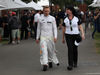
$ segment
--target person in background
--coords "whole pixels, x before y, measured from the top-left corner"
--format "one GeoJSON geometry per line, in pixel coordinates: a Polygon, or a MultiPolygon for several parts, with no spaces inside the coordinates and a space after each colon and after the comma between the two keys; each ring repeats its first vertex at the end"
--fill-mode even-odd
{"type": "Polygon", "coordinates": [[[27,27],[30,27],[30,23],[29,19],[27,15],[27,12],[24,12],[24,14],[21,18],[21,24],[22,22],[21,31],[21,40],[23,40],[24,34],[25,31],[25,39],[28,39],[28,31],[27,27]]]}
{"type": "MultiPolygon", "coordinates": [[[[28,37],[30,37],[32,33],[30,26],[26,29],[28,29],[28,37]]],[[[31,13],[29,11],[28,14],[29,24],[31,24],[31,13]]]]}
{"type": "Polygon", "coordinates": [[[61,10],[60,13],[60,22],[59,29],[62,29],[63,19],[64,21],[64,15],[65,15],[63,10],[61,10]]]}
{"type": "Polygon", "coordinates": [[[40,15],[41,16],[43,16],[43,10],[39,11],[41,12],[40,15]]]}
{"type": "Polygon", "coordinates": [[[80,10],[78,10],[77,14],[78,12],[78,16],[77,16],[80,20],[82,23],[82,15],[80,10]]]}
{"type": "Polygon", "coordinates": [[[3,18],[4,24],[4,38],[8,38],[9,36],[9,27],[8,22],[9,24],[9,18],[7,13],[6,12],[3,18]]]}
{"type": "Polygon", "coordinates": [[[92,28],[94,24],[94,11],[91,11],[91,18],[90,20],[91,22],[90,21],[91,25],[90,23],[91,27],[92,28]]]}
{"type": "Polygon", "coordinates": [[[84,16],[84,12],[82,11],[81,10],[82,20],[82,24],[83,22],[84,16]]]}
{"type": "MultiPolygon", "coordinates": [[[[100,10],[98,9],[95,10],[94,21],[94,30],[92,34],[92,39],[94,39],[94,35],[97,30],[98,32],[98,29],[100,24],[99,20],[100,22],[100,10]]],[[[100,30],[100,29],[99,28],[99,30],[100,30]]]]}
{"type": "Polygon", "coordinates": [[[34,35],[36,41],[37,28],[38,22],[40,17],[40,13],[42,13],[38,10],[37,10],[35,15],[34,18],[34,26],[35,24],[34,29],[34,33],[35,37],[34,35]]]}
{"type": "Polygon", "coordinates": [[[63,28],[63,37],[62,42],[65,43],[65,38],[66,40],[66,41],[68,48],[68,64],[69,66],[67,68],[68,70],[72,70],[74,68],[72,67],[77,67],[78,59],[78,46],[80,41],[81,43],[81,38],[79,30],[79,28],[82,34],[82,38],[84,41],[85,38],[83,28],[81,24],[82,24],[78,18],[76,12],[76,11],[73,6],[74,5],[68,5],[66,8],[67,11],[66,11],[68,15],[69,16],[64,19],[63,28]]]}
{"type": "Polygon", "coordinates": [[[89,9],[88,9],[85,14],[85,28],[88,29],[89,22],[90,18],[90,13],[89,9]]]}
{"type": "MultiPolygon", "coordinates": [[[[8,22],[9,28],[9,34],[10,42],[7,44],[11,44],[12,42],[12,31],[10,26],[8,22]]],[[[12,11],[10,11],[8,17],[9,17],[9,21],[12,17],[12,11]]]]}
{"type": "Polygon", "coordinates": [[[32,9],[31,14],[30,20],[31,19],[30,23],[31,33],[31,37],[34,38],[33,32],[34,30],[34,25],[33,27],[34,21],[34,19],[35,11],[33,10],[32,9]]]}
{"type": "Polygon", "coordinates": [[[56,14],[55,10],[53,10],[50,15],[51,15],[56,18],[56,14]]]}
{"type": "Polygon", "coordinates": [[[57,13],[57,23],[58,21],[57,26],[59,29],[60,25],[60,8],[57,13]]]}
{"type": "Polygon", "coordinates": [[[19,30],[20,26],[20,21],[18,17],[17,17],[15,12],[12,12],[12,17],[9,21],[9,24],[11,28],[12,32],[12,36],[13,40],[12,39],[12,44],[15,44],[15,39],[17,34],[17,44],[21,43],[20,42],[20,34],[19,30]]]}
{"type": "Polygon", "coordinates": [[[1,16],[0,18],[0,45],[2,45],[1,41],[3,36],[4,26],[3,20],[1,16]]]}

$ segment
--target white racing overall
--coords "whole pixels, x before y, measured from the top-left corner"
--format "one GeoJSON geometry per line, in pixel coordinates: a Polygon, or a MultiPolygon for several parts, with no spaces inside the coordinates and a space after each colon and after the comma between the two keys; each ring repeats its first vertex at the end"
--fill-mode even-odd
{"type": "Polygon", "coordinates": [[[57,29],[56,22],[54,17],[50,15],[46,16],[42,15],[39,20],[38,26],[37,29],[37,38],[35,38],[39,40],[40,37],[40,53],[41,57],[40,55],[40,61],[42,65],[48,65],[48,62],[55,62],[53,63],[58,64],[59,63],[57,58],[56,55],[57,50],[56,52],[55,47],[54,38],[57,38],[57,29]]]}
{"type": "Polygon", "coordinates": [[[48,65],[48,62],[55,62],[53,63],[58,64],[59,63],[57,58],[56,55],[57,52],[55,48],[55,44],[53,38],[54,37],[40,37],[41,41],[40,42],[40,61],[42,65],[46,65],[44,64],[48,65]]]}

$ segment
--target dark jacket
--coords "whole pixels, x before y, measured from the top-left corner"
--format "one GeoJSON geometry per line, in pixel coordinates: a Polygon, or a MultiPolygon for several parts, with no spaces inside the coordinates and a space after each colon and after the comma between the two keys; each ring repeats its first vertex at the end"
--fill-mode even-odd
{"type": "Polygon", "coordinates": [[[29,19],[27,15],[25,15],[21,17],[22,28],[27,28],[28,26],[28,22],[27,22],[29,19]]]}
{"type": "Polygon", "coordinates": [[[18,17],[17,16],[13,16],[9,21],[10,29],[13,29],[11,30],[15,29],[19,29],[20,25],[20,22],[18,17]]]}
{"type": "Polygon", "coordinates": [[[3,20],[1,16],[0,18],[0,28],[4,27],[3,26],[3,20]]]}

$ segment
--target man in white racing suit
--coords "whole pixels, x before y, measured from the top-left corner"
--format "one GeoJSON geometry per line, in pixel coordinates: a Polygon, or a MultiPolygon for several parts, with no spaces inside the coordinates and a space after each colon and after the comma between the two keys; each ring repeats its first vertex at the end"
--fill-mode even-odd
{"type": "Polygon", "coordinates": [[[56,56],[57,51],[56,51],[55,47],[55,43],[57,40],[57,27],[55,18],[53,16],[49,15],[50,11],[50,9],[47,5],[47,7],[44,7],[44,15],[42,15],[39,19],[38,27],[37,28],[37,32],[36,43],[39,44],[39,37],[40,39],[40,61],[42,66],[43,64],[43,71],[47,71],[47,67],[49,63],[49,68],[53,68],[52,62],[53,62],[59,66],[59,62],[56,56]]]}

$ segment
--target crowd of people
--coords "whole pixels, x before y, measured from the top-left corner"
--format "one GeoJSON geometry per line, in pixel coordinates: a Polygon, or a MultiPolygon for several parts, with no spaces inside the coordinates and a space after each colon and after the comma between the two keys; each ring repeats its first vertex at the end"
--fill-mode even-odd
{"type": "MultiPolygon", "coordinates": [[[[5,15],[2,17],[0,17],[0,44],[1,46],[1,41],[2,37],[6,38],[10,37],[10,42],[7,44],[11,44],[11,43],[15,44],[15,39],[17,38],[18,41],[17,43],[20,43],[20,38],[21,40],[24,39],[28,39],[29,32],[30,32],[30,36],[35,39],[36,39],[37,27],[39,17],[43,15],[43,11],[36,11],[32,10],[31,12],[24,12],[24,15],[20,17],[22,18],[18,18],[18,16],[16,16],[16,12],[12,12],[11,10],[8,14],[6,12],[5,15]],[[18,19],[15,19],[15,15],[16,17],[18,19]],[[17,34],[17,36],[16,38],[15,34],[17,34]],[[24,31],[25,33],[25,38],[24,35],[24,31]],[[21,29],[21,33],[20,35],[20,31],[21,29]],[[18,23],[15,23],[16,22],[18,23]]],[[[95,11],[91,11],[88,9],[85,14],[84,12],[83,12],[79,10],[75,10],[77,11],[77,17],[80,18],[80,21],[83,22],[84,15],[85,17],[85,32],[86,32],[88,28],[93,27],[94,27],[94,30],[92,34],[92,38],[94,39],[94,35],[97,29],[97,32],[100,32],[100,9],[96,9],[95,11]]],[[[67,16],[66,12],[60,9],[59,8],[58,12],[54,11],[54,9],[51,13],[50,11],[50,15],[54,16],[55,17],[58,29],[62,29],[63,22],[64,18],[68,17],[67,16]]]]}
{"type": "Polygon", "coordinates": [[[92,39],[94,39],[94,35],[96,31],[99,33],[100,33],[100,9],[98,8],[93,11],[90,11],[89,8],[86,12],[85,17],[85,30],[86,28],[85,32],[88,32],[86,30],[89,28],[94,28],[94,31],[92,33],[92,37],[91,35],[92,39]]]}
{"type": "MultiPolygon", "coordinates": [[[[16,38],[15,34],[17,34],[17,38],[18,42],[16,43],[20,43],[20,38],[21,40],[24,39],[28,39],[28,35],[30,31],[30,36],[35,39],[36,39],[37,27],[38,20],[39,18],[43,13],[43,11],[36,11],[32,10],[31,12],[24,12],[24,14],[20,19],[17,17],[15,12],[10,11],[8,14],[6,12],[5,15],[2,17],[0,17],[0,45],[2,45],[1,42],[2,37],[6,38],[10,37],[10,42],[7,44],[11,44],[11,43],[15,44],[15,40],[16,38]],[[17,19],[16,20],[14,16],[16,16],[17,19]],[[25,33],[25,38],[24,35],[24,31],[25,33]],[[20,35],[20,31],[21,29],[21,33],[20,35]]],[[[86,12],[86,13],[83,12],[79,10],[77,10],[77,14],[78,13],[77,17],[80,18],[81,22],[83,22],[83,18],[85,14],[85,33],[86,32],[88,28],[93,27],[94,27],[94,30],[92,34],[92,38],[94,39],[94,35],[97,29],[97,32],[100,32],[100,10],[98,9],[94,10],[96,11],[90,11],[89,8],[86,12]]],[[[67,14],[63,10],[59,9],[58,12],[54,11],[54,9],[51,13],[50,11],[50,15],[54,16],[55,17],[58,29],[62,29],[63,21],[65,17],[66,19],[67,14]]]]}
{"type": "MultiPolygon", "coordinates": [[[[34,39],[36,39],[37,27],[39,17],[43,15],[43,11],[36,10],[38,11],[32,10],[31,12],[27,12],[25,11],[23,15],[19,18],[16,13],[16,12],[11,11],[8,13],[4,13],[6,14],[2,17],[0,17],[0,45],[2,45],[1,42],[2,38],[9,38],[10,42],[7,44],[15,44],[15,40],[17,37],[17,44],[21,43],[20,42],[20,40],[27,39],[29,38],[29,36],[33,38],[34,39]],[[20,32],[21,30],[21,34],[20,32]]],[[[56,18],[57,26],[58,27],[60,28],[58,29],[62,29],[63,20],[65,17],[66,16],[64,11],[60,10],[59,10],[57,14],[54,10],[52,10],[54,11],[49,14],[53,16],[56,18]]]]}

